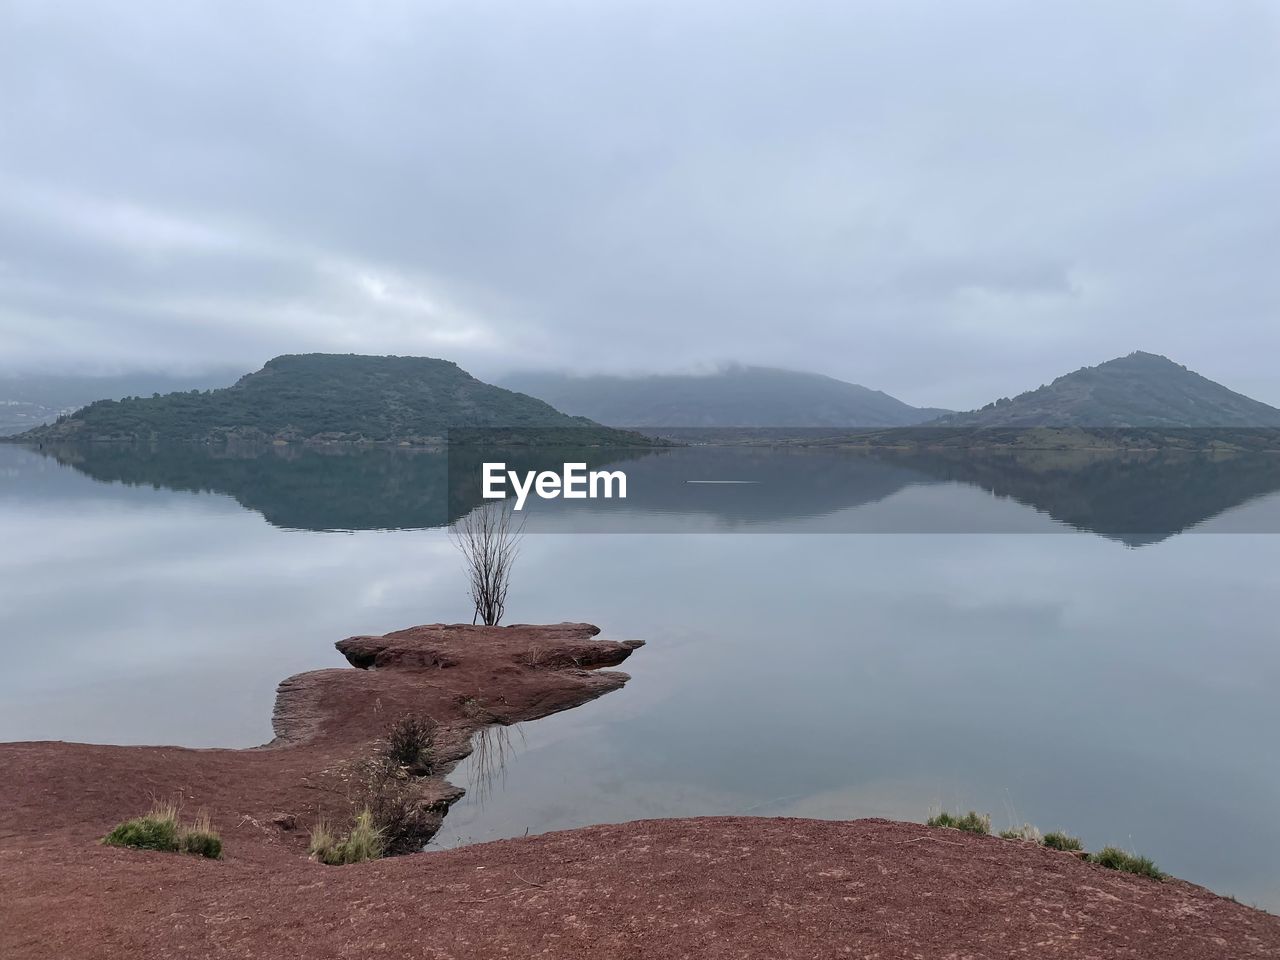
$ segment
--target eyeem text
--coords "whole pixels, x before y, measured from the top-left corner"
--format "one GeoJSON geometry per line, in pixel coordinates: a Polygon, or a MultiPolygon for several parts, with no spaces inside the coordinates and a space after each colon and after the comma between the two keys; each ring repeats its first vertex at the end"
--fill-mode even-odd
{"type": "Polygon", "coordinates": [[[507,484],[515,495],[515,510],[521,511],[531,491],[543,499],[549,499],[626,498],[626,477],[624,471],[587,471],[586,463],[564,463],[562,472],[546,471],[526,471],[522,477],[517,471],[507,471],[505,462],[484,462],[483,467],[483,481],[482,496],[486,499],[503,499],[508,495],[507,484]]]}

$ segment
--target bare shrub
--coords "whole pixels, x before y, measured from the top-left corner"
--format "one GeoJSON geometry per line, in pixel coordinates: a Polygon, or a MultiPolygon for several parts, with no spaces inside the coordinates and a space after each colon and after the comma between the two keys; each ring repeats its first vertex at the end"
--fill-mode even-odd
{"type": "Polygon", "coordinates": [[[453,524],[450,531],[451,538],[464,557],[469,579],[469,591],[474,607],[473,623],[482,621],[485,625],[492,626],[499,624],[504,614],[512,567],[517,556],[523,531],[523,519],[517,521],[505,502],[490,502],[475,509],[453,524]]]}
{"type": "Polygon", "coordinates": [[[429,774],[435,765],[434,750],[436,723],[429,717],[409,715],[396,722],[388,731],[385,742],[384,755],[390,763],[407,768],[416,775],[429,774]]]}
{"type": "Polygon", "coordinates": [[[384,755],[357,762],[354,766],[350,783],[350,796],[354,808],[368,811],[372,824],[377,828],[385,856],[391,856],[420,851],[439,828],[440,819],[438,806],[421,798],[415,779],[406,775],[404,769],[390,761],[384,755]]]}

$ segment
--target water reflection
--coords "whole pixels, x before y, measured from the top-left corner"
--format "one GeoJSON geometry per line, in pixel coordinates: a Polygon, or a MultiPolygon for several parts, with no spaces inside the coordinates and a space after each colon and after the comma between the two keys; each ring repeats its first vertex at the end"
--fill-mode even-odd
{"type": "Polygon", "coordinates": [[[1135,547],[1157,542],[1229,513],[1237,516],[1222,529],[1280,533],[1280,454],[1170,450],[869,449],[729,446],[697,446],[655,451],[619,451],[570,449],[455,451],[287,447],[216,450],[178,445],[144,448],[101,445],[47,449],[44,454],[102,483],[228,494],[278,527],[311,530],[417,529],[444,526],[480,504],[480,462],[499,456],[513,469],[542,469],[571,459],[628,473],[627,500],[528,501],[528,532],[688,532],[692,530],[790,532],[1033,532],[1088,531],[1135,547]],[[731,485],[706,482],[718,480],[747,481],[731,485]]]}
{"type": "Polygon", "coordinates": [[[505,776],[508,763],[516,753],[516,738],[523,745],[525,736],[519,725],[510,726],[499,724],[492,724],[482,728],[473,735],[472,752],[466,760],[462,776],[467,784],[468,796],[473,803],[483,806],[487,798],[505,785],[505,776]]]}
{"type": "MultiPolygon", "coordinates": [[[[927,473],[935,479],[976,485],[996,496],[1010,498],[1075,529],[1091,532],[1135,546],[1158,542],[1233,509],[1280,491],[1280,455],[1261,453],[1220,454],[1179,451],[1066,451],[1038,450],[975,454],[909,451],[880,453],[888,461],[927,473]]],[[[1280,532],[1280,512],[1259,512],[1254,532],[1280,532]]]]}

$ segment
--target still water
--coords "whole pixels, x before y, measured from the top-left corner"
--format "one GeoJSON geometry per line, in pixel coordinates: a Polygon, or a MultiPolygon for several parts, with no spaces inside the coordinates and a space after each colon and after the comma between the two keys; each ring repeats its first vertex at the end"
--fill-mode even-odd
{"type": "MultiPolygon", "coordinates": [[[[1278,762],[1280,541],[1280,481],[1275,464],[1136,466],[1067,472],[1004,463],[996,472],[893,462],[876,469],[834,453],[683,451],[668,462],[668,480],[708,470],[758,478],[753,490],[716,499],[654,484],[621,512],[585,515],[549,510],[529,522],[508,605],[513,621],[591,620],[610,638],[648,640],[624,667],[634,677],[623,690],[556,716],[496,732],[450,778],[469,789],[435,842],[436,847],[636,817],[731,814],[922,819],[939,808],[990,810],[998,827],[1025,821],[1150,854],[1167,871],[1272,910],[1280,910],[1280,766],[1278,762]],[[1115,478],[1141,474],[1137,494],[1115,478]]],[[[458,510],[439,489],[433,454],[200,458],[189,452],[150,459],[92,452],[51,455],[0,445],[0,740],[47,739],[242,747],[268,741],[275,684],[297,671],[345,664],[331,644],[346,635],[471,618],[457,554],[439,525],[458,510]]]]}

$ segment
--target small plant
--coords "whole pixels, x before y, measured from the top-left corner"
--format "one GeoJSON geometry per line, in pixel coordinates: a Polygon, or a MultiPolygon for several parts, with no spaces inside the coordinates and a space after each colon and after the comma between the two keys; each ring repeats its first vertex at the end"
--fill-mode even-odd
{"type": "Polygon", "coordinates": [[[384,852],[384,848],[381,829],[375,826],[372,813],[366,808],[357,815],[354,826],[346,841],[346,862],[353,863],[380,858],[384,852]]]}
{"type": "Polygon", "coordinates": [[[129,820],[115,827],[102,841],[106,845],[173,852],[179,850],[178,812],[174,803],[156,802],[148,813],[143,816],[129,820]]]}
{"type": "Polygon", "coordinates": [[[340,863],[341,859],[335,853],[338,843],[337,838],[332,832],[327,820],[317,819],[310,832],[308,851],[309,856],[322,862],[333,864],[340,863]]]}
{"type": "Polygon", "coordinates": [[[1067,852],[1083,852],[1083,844],[1079,838],[1071,836],[1059,831],[1054,831],[1045,835],[1043,839],[1044,846],[1057,850],[1067,852]]]}
{"type": "Polygon", "coordinates": [[[213,828],[207,813],[203,811],[198,815],[191,829],[185,830],[180,827],[178,807],[173,802],[156,802],[148,813],[120,824],[101,841],[107,845],[172,852],[184,852],[203,856],[212,859],[220,859],[222,850],[221,838],[213,828]]]}
{"type": "Polygon", "coordinates": [[[999,835],[1002,839],[1025,841],[1027,842],[1038,843],[1042,842],[1042,837],[1040,831],[1030,823],[1025,823],[1018,827],[1002,830],[999,835]]]}
{"type": "Polygon", "coordinates": [[[398,766],[406,767],[418,773],[429,773],[434,765],[435,722],[429,718],[417,716],[406,716],[394,724],[387,733],[384,755],[388,761],[398,766]]]}
{"type": "Polygon", "coordinates": [[[354,825],[347,837],[338,840],[324,820],[317,821],[311,832],[309,847],[310,855],[321,862],[330,865],[352,864],[381,858],[385,851],[381,830],[375,826],[373,815],[368,809],[364,809],[356,817],[354,825]]]}
{"type": "Polygon", "coordinates": [[[928,826],[950,828],[972,833],[985,835],[990,833],[991,825],[990,816],[971,811],[963,815],[955,815],[945,811],[929,818],[926,822],[928,826]]]}
{"type": "Polygon", "coordinates": [[[1155,863],[1149,858],[1132,854],[1115,847],[1107,847],[1097,853],[1090,855],[1089,859],[1093,862],[1106,868],[1127,872],[1159,880],[1165,880],[1167,875],[1156,867],[1155,863]]]}
{"type": "Polygon", "coordinates": [[[380,831],[385,856],[419,852],[439,828],[440,812],[421,798],[416,781],[411,777],[406,777],[404,768],[396,764],[383,754],[353,764],[350,768],[349,795],[353,808],[371,812],[373,825],[380,831]]]}
{"type": "Polygon", "coordinates": [[[221,859],[222,843],[220,836],[213,827],[207,812],[202,810],[197,816],[191,828],[181,833],[179,843],[183,852],[203,856],[210,859],[221,859]]]}

